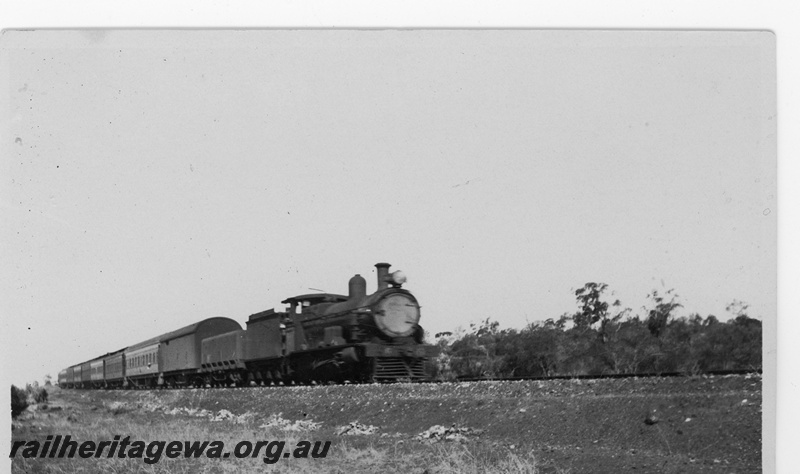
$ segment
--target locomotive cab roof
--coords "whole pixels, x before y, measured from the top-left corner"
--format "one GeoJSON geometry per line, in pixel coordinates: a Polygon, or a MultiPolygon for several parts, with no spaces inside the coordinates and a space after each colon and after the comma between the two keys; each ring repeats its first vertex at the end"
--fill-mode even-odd
{"type": "Polygon", "coordinates": [[[311,306],[323,303],[330,303],[343,302],[348,300],[348,297],[340,294],[322,293],[315,293],[311,294],[306,294],[292,297],[286,299],[281,302],[283,304],[301,304],[308,301],[311,306]]]}

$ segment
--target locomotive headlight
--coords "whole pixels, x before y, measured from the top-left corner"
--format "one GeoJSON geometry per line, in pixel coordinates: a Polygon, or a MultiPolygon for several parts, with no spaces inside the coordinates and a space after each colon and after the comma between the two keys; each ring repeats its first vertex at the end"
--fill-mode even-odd
{"type": "Polygon", "coordinates": [[[391,275],[391,279],[394,284],[399,286],[403,284],[407,281],[406,275],[401,271],[400,270],[393,272],[391,275]]]}
{"type": "Polygon", "coordinates": [[[412,296],[400,293],[394,293],[380,300],[377,304],[374,312],[375,316],[375,321],[380,330],[390,337],[404,337],[413,334],[417,327],[420,317],[419,306],[412,296]]]}

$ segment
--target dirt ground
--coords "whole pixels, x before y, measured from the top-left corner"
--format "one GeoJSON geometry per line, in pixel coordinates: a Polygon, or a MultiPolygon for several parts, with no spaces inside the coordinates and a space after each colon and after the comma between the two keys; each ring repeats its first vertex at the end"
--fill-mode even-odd
{"type": "MultiPolygon", "coordinates": [[[[506,382],[280,387],[138,391],[96,391],[54,390],[47,410],[36,406],[13,423],[12,440],[44,439],[48,434],[83,434],[83,440],[114,425],[132,431],[148,426],[139,436],[184,439],[188,436],[212,438],[215,432],[227,430],[227,436],[256,440],[268,420],[282,420],[284,431],[300,427],[300,438],[334,441],[332,451],[325,463],[306,462],[298,472],[370,472],[378,469],[387,472],[536,472],[547,473],[682,472],[738,473],[761,472],[761,377],[745,376],[506,382]],[[450,429],[450,439],[440,439],[429,431],[424,438],[420,435],[435,425],[450,429]],[[302,429],[314,430],[303,436],[302,429]]],[[[92,460],[72,460],[70,465],[50,460],[17,459],[12,463],[16,472],[36,470],[58,472],[84,468],[91,472],[92,460]]],[[[269,434],[298,436],[297,430],[269,434]]],[[[158,472],[147,464],[142,472],[158,472]]],[[[252,467],[264,471],[264,464],[252,467]]]]}

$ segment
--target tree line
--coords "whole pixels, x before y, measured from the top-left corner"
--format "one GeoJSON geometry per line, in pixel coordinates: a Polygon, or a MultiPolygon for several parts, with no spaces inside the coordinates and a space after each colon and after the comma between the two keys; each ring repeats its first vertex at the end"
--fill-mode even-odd
{"type": "Polygon", "coordinates": [[[479,377],[559,376],[650,373],[672,373],[700,374],[717,370],[760,370],[762,362],[762,322],[748,315],[748,304],[734,300],[726,309],[734,317],[722,323],[713,315],[703,317],[696,313],[686,317],[677,317],[674,312],[682,306],[674,289],[661,293],[655,290],[648,295],[649,304],[638,313],[623,307],[619,300],[607,302],[608,284],[590,282],[575,291],[577,310],[554,319],[530,323],[521,330],[500,328],[499,323],[488,318],[479,323],[473,323],[467,331],[437,334],[436,340],[440,353],[431,369],[436,378],[444,380],[479,377]]]}

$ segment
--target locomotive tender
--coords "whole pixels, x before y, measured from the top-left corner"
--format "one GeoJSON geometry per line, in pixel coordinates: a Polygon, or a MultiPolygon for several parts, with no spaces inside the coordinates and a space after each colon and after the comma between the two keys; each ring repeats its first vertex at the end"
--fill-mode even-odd
{"type": "Polygon", "coordinates": [[[418,381],[426,378],[425,361],[437,354],[437,348],[423,343],[423,330],[419,324],[420,307],[415,297],[402,287],[406,279],[401,271],[389,272],[389,263],[377,263],[378,290],[366,295],[366,281],[358,274],[350,279],[348,295],[321,293],[299,295],[282,301],[289,307],[280,313],[272,309],[249,316],[245,330],[233,319],[221,317],[210,318],[59,371],[58,384],[66,388],[135,388],[220,386],[271,383],[350,382],[418,381]]]}

